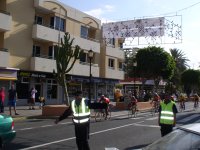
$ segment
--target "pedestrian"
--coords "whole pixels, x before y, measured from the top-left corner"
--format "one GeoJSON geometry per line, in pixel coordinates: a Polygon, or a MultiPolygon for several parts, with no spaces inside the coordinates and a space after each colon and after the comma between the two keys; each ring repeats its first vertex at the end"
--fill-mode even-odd
{"type": "Polygon", "coordinates": [[[3,87],[1,87],[0,92],[0,113],[4,113],[4,108],[5,94],[5,88],[3,87]]]}
{"type": "Polygon", "coordinates": [[[176,113],[178,112],[175,104],[171,99],[170,96],[170,94],[166,93],[164,97],[164,101],[163,101],[160,103],[159,114],[158,122],[160,127],[161,127],[161,136],[164,136],[172,131],[174,126],[176,125],[176,113]]]}
{"type": "Polygon", "coordinates": [[[76,143],[78,148],[78,150],[90,150],[89,144],[88,141],[89,137],[90,119],[90,109],[105,109],[105,107],[100,107],[105,105],[98,103],[91,103],[90,100],[88,100],[82,97],[82,93],[81,91],[77,91],[75,94],[75,98],[71,103],[70,105],[60,117],[55,120],[55,124],[56,124],[60,121],[66,118],[70,115],[73,114],[73,120],[75,128],[76,143]]]}
{"type": "Polygon", "coordinates": [[[35,109],[34,105],[35,107],[35,95],[37,92],[37,91],[34,87],[32,88],[31,89],[30,95],[31,93],[30,97],[31,96],[30,98],[29,107],[30,111],[31,109],[34,110],[35,109]]]}
{"type": "Polygon", "coordinates": [[[12,115],[11,108],[12,107],[13,107],[15,114],[15,115],[19,115],[16,111],[16,107],[17,93],[15,89],[13,83],[11,86],[11,89],[9,89],[8,94],[8,104],[9,108],[10,116],[12,115]]]}

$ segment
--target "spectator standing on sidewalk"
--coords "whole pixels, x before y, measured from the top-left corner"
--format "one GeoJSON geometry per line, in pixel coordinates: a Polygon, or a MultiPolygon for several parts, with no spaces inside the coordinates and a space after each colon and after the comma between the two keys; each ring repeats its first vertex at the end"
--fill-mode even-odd
{"type": "Polygon", "coordinates": [[[5,88],[3,87],[1,87],[0,92],[0,113],[4,113],[4,108],[5,94],[5,88]]]}
{"type": "Polygon", "coordinates": [[[15,115],[19,115],[16,111],[16,107],[17,93],[15,89],[13,83],[11,86],[11,89],[9,89],[8,94],[8,103],[10,115],[12,115],[11,108],[12,107],[13,107],[15,114],[15,115]]]}
{"type": "Polygon", "coordinates": [[[161,129],[161,135],[164,136],[172,131],[174,126],[176,125],[176,113],[178,112],[175,104],[171,99],[170,96],[170,94],[165,94],[164,101],[160,103],[159,114],[158,123],[161,128],[160,131],[161,129]]]}
{"type": "Polygon", "coordinates": [[[34,108],[35,104],[35,95],[37,92],[37,91],[34,87],[32,88],[31,89],[31,99],[29,105],[29,109],[34,109],[32,110],[36,109],[34,108]],[[33,108],[31,108],[31,107],[32,107],[33,108]]]}

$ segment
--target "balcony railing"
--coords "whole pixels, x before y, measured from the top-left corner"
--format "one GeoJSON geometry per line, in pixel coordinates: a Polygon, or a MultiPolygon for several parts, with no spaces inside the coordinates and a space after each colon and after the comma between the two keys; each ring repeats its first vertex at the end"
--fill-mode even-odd
{"type": "Polygon", "coordinates": [[[51,56],[38,54],[32,54],[32,57],[36,57],[49,59],[56,59],[51,56]]]}
{"type": "Polygon", "coordinates": [[[10,15],[10,13],[4,10],[0,10],[0,13],[7,14],[5,15],[10,15]]]}
{"type": "Polygon", "coordinates": [[[7,52],[8,52],[8,49],[4,48],[0,48],[0,51],[7,52]]]}

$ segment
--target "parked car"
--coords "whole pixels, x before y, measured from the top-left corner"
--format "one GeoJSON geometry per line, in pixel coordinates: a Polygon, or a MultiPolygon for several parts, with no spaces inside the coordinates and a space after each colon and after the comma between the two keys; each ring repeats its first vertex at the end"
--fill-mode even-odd
{"type": "Polygon", "coordinates": [[[4,144],[11,141],[15,138],[16,134],[16,131],[14,129],[14,122],[11,116],[9,116],[5,114],[0,114],[0,149],[2,148],[4,144]]]}
{"type": "MultiPolygon", "coordinates": [[[[198,150],[200,149],[200,123],[195,123],[193,124],[186,125],[179,127],[177,127],[174,131],[167,135],[154,142],[146,147],[139,150],[198,150]]],[[[140,149],[136,149],[138,150],[140,149]]]]}

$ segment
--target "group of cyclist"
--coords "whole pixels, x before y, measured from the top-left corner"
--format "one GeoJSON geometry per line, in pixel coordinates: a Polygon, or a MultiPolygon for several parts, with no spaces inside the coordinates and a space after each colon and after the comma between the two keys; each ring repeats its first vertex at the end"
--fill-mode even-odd
{"type": "MultiPolygon", "coordinates": [[[[181,93],[178,97],[171,96],[171,100],[175,102],[175,98],[177,103],[178,102],[179,103],[179,107],[183,110],[185,110],[185,102],[189,100],[195,101],[194,102],[194,108],[197,108],[199,104],[200,96],[199,98],[198,94],[194,94],[190,97],[188,98],[185,94],[181,93]]],[[[155,112],[158,112],[160,106],[160,102],[163,100],[161,96],[160,97],[158,93],[154,93],[154,94],[151,99],[151,100],[150,104],[151,102],[153,109],[154,107],[155,112]]],[[[128,109],[134,109],[134,111],[137,111],[137,107],[138,99],[133,95],[135,94],[129,94],[129,96],[128,96],[130,101],[128,105],[128,109]]],[[[106,119],[109,114],[108,112],[110,101],[111,100],[104,95],[100,95],[102,96],[98,99],[98,102],[103,103],[106,105],[105,109],[105,113],[106,117],[105,117],[106,119]]]]}
{"type": "MultiPolygon", "coordinates": [[[[178,102],[180,107],[181,107],[182,110],[185,110],[185,102],[188,101],[193,101],[194,103],[194,108],[197,108],[199,106],[200,96],[199,98],[198,94],[193,94],[189,97],[185,96],[187,95],[182,93],[178,96],[173,96],[172,94],[171,99],[171,100],[175,102],[178,102]]],[[[163,99],[158,93],[154,93],[154,94],[151,99],[150,102],[152,105],[152,106],[155,110],[155,112],[158,112],[160,104],[160,103],[163,99]]],[[[129,95],[130,102],[128,106],[129,108],[129,109],[136,105],[135,109],[136,107],[137,109],[137,104],[138,100],[135,97],[133,93],[130,97],[129,95]]]]}

